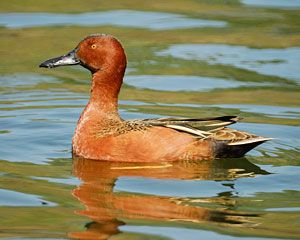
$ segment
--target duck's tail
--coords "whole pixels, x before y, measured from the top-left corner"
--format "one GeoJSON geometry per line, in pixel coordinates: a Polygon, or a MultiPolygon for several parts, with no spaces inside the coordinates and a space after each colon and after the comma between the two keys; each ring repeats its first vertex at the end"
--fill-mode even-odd
{"type": "Polygon", "coordinates": [[[259,136],[252,138],[233,142],[221,141],[216,141],[215,144],[215,157],[218,158],[236,158],[244,156],[247,152],[251,150],[257,146],[267,141],[272,140],[272,138],[268,138],[259,136]]]}

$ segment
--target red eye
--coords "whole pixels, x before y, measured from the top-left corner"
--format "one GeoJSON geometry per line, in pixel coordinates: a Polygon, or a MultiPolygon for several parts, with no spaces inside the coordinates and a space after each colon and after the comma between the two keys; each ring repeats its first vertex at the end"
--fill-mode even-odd
{"type": "Polygon", "coordinates": [[[94,43],[91,47],[92,49],[96,49],[97,45],[95,44],[94,43]]]}

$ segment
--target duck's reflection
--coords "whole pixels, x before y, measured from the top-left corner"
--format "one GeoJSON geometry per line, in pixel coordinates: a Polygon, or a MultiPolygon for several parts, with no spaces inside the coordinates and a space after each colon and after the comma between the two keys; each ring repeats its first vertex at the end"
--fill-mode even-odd
{"type": "MultiPolygon", "coordinates": [[[[252,219],[257,215],[240,212],[234,210],[235,201],[231,198],[231,191],[220,193],[218,197],[205,199],[168,197],[133,193],[115,192],[114,187],[116,180],[121,177],[128,176],[161,179],[194,180],[231,180],[242,177],[250,177],[256,174],[267,174],[267,173],[245,159],[237,161],[233,160],[204,161],[196,162],[178,162],[170,164],[138,164],[102,162],[83,159],[74,159],[74,174],[83,181],[80,186],[73,190],[73,193],[85,207],[85,209],[76,213],[89,217],[92,221],[86,225],[86,231],[82,232],[70,233],[70,237],[84,239],[106,239],[120,232],[118,227],[124,224],[121,220],[139,220],[156,222],[160,225],[167,222],[191,222],[194,224],[200,224],[206,221],[216,222],[224,224],[240,224],[250,223],[249,218],[252,219]],[[214,203],[220,207],[211,208],[199,206],[199,203],[214,203]]],[[[228,189],[233,188],[233,184],[229,182],[228,189]]]]}

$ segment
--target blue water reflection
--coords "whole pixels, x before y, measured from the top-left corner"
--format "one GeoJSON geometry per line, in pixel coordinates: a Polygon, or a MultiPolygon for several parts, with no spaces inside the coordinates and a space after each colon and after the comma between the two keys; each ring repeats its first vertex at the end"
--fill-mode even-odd
{"type": "Polygon", "coordinates": [[[274,8],[283,9],[299,9],[300,7],[300,1],[298,0],[241,0],[242,3],[246,5],[258,7],[274,8]]]}
{"type": "Polygon", "coordinates": [[[52,202],[43,200],[40,196],[13,191],[12,190],[0,189],[0,206],[10,206],[15,207],[26,206],[30,207],[47,206],[56,206],[57,204],[52,202]]]}
{"type": "Polygon", "coordinates": [[[0,25],[10,28],[23,28],[43,26],[63,26],[67,25],[90,26],[110,25],[123,27],[142,28],[153,30],[162,30],[186,28],[217,27],[224,27],[228,24],[224,21],[190,18],[184,15],[171,13],[142,11],[126,10],[112,10],[114,11],[96,12],[91,12],[76,14],[41,13],[4,13],[0,14],[0,25]]]}
{"type": "Polygon", "coordinates": [[[234,88],[240,87],[261,86],[271,86],[271,83],[246,82],[238,81],[231,79],[216,78],[212,77],[189,76],[183,75],[179,76],[175,75],[129,75],[125,77],[125,83],[132,86],[139,88],[148,89],[168,91],[207,91],[215,89],[234,88]]]}
{"type": "Polygon", "coordinates": [[[205,61],[210,64],[217,64],[230,65],[238,68],[250,70],[262,74],[296,80],[296,81],[300,82],[300,73],[299,69],[300,61],[300,47],[295,47],[279,49],[256,49],[245,46],[237,46],[222,44],[176,44],[178,45],[173,45],[164,50],[157,52],[157,56],[171,56],[188,60],[198,60],[205,61]]]}

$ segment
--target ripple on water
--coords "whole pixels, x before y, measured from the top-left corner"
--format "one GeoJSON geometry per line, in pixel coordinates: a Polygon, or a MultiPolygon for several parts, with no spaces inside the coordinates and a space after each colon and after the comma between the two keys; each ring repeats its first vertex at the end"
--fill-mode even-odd
{"type": "MultiPolygon", "coordinates": [[[[119,227],[122,232],[129,232],[145,234],[149,234],[153,236],[161,236],[167,238],[165,239],[180,240],[184,239],[195,240],[203,239],[210,240],[234,240],[245,239],[240,236],[230,236],[219,233],[213,231],[198,229],[185,228],[181,227],[153,226],[126,225],[119,227]]],[[[255,237],[251,237],[247,236],[246,239],[249,240],[259,240],[268,239],[270,238],[255,237]]],[[[280,240],[277,238],[272,238],[272,240],[280,240]]]]}
{"type": "Polygon", "coordinates": [[[283,212],[300,212],[300,207],[284,207],[282,208],[271,208],[265,209],[268,211],[283,212]]]}
{"type": "Polygon", "coordinates": [[[251,86],[265,86],[269,83],[248,82],[244,82],[233,80],[219,78],[209,77],[192,76],[178,75],[127,75],[124,80],[126,84],[139,88],[158,90],[167,91],[208,91],[213,89],[232,88],[251,86]]]}
{"type": "Polygon", "coordinates": [[[211,106],[216,106],[222,108],[229,108],[238,109],[243,112],[260,113],[270,117],[282,118],[299,119],[300,115],[300,108],[296,107],[276,106],[259,105],[243,104],[216,104],[218,105],[213,105],[211,106]]]}
{"type": "Polygon", "coordinates": [[[298,0],[241,0],[242,3],[246,5],[260,7],[272,8],[285,9],[299,9],[300,7],[300,1],[298,0]]]}
{"type": "MultiPolygon", "coordinates": [[[[201,107],[210,108],[215,107],[225,109],[237,109],[241,111],[241,112],[258,113],[263,114],[269,117],[273,117],[278,118],[278,117],[290,119],[299,119],[300,112],[300,108],[296,107],[276,106],[263,105],[241,104],[188,104],[184,104],[182,103],[176,104],[156,103],[156,105],[165,106],[189,107],[198,108],[203,108],[201,107]]],[[[133,103],[127,103],[126,101],[126,104],[131,104],[136,105],[133,103]]]]}
{"type": "Polygon", "coordinates": [[[0,134],[0,142],[5,143],[5,148],[0,149],[1,158],[8,161],[21,162],[29,162],[41,164],[48,161],[52,158],[63,158],[70,157],[71,140],[74,129],[81,110],[81,108],[67,107],[42,109],[44,108],[29,108],[25,109],[12,109],[12,111],[1,111],[0,123],[1,129],[10,130],[9,134],[0,134]]]}
{"type": "Polygon", "coordinates": [[[42,206],[56,206],[57,204],[52,202],[46,201],[42,199],[38,196],[37,195],[27,194],[10,190],[2,189],[0,189],[0,206],[35,206],[33,207],[42,206]]]}
{"type": "Polygon", "coordinates": [[[217,196],[219,192],[224,192],[231,191],[230,187],[222,185],[220,182],[210,181],[186,180],[182,180],[176,179],[172,180],[160,179],[156,179],[137,177],[119,177],[115,185],[114,191],[119,192],[128,192],[146,194],[161,196],[178,197],[210,197],[217,196]],[[205,192],[199,191],[199,189],[206,189],[205,192]]]}
{"type": "Polygon", "coordinates": [[[36,85],[42,83],[57,83],[59,82],[58,79],[50,76],[43,75],[37,74],[33,74],[23,73],[21,74],[17,74],[1,75],[0,78],[1,87],[15,87],[22,86],[20,87],[27,86],[31,86],[36,85]]]}
{"type": "Polygon", "coordinates": [[[58,178],[42,177],[37,177],[33,176],[32,179],[40,180],[44,180],[49,182],[54,183],[69,185],[77,186],[81,184],[82,183],[79,179],[74,177],[64,178],[58,178]]]}
{"type": "Polygon", "coordinates": [[[6,147],[0,149],[1,154],[1,158],[9,161],[22,162],[43,163],[50,160],[50,158],[69,157],[70,153],[70,140],[82,107],[87,103],[87,96],[69,92],[67,90],[63,91],[35,90],[34,86],[39,83],[55,83],[59,80],[55,78],[34,74],[23,74],[21,75],[9,75],[0,77],[1,86],[12,87],[10,91],[0,95],[0,130],[4,130],[6,134],[1,134],[0,141],[4,143],[6,147]],[[28,89],[19,91],[12,88],[21,85],[30,87],[28,89]]]}
{"type": "Polygon", "coordinates": [[[0,25],[3,25],[9,28],[24,28],[42,26],[74,25],[87,26],[110,25],[125,27],[144,28],[152,30],[161,30],[174,29],[187,28],[210,27],[224,27],[228,24],[223,21],[198,19],[194,18],[189,18],[184,15],[171,13],[127,10],[112,10],[114,11],[96,12],[92,12],[76,14],[66,14],[44,13],[4,13],[0,14],[0,25]]]}
{"type": "Polygon", "coordinates": [[[123,105],[142,106],[154,106],[152,107],[159,106],[179,107],[200,108],[212,108],[233,109],[237,109],[243,112],[256,113],[263,114],[269,117],[281,118],[292,119],[299,119],[300,112],[300,108],[296,107],[276,106],[263,105],[243,104],[202,104],[176,103],[172,104],[164,103],[149,103],[138,101],[119,100],[119,104],[123,105]]]}
{"type": "Polygon", "coordinates": [[[245,69],[257,72],[261,74],[280,77],[295,80],[300,83],[300,73],[299,69],[300,61],[300,47],[295,47],[280,49],[256,49],[243,46],[237,46],[222,44],[176,44],[178,45],[173,45],[164,50],[157,52],[157,55],[162,56],[171,56],[188,60],[199,60],[208,62],[210,64],[218,64],[231,65],[238,68],[245,69]]]}
{"type": "Polygon", "coordinates": [[[128,192],[155,195],[159,196],[200,198],[215,197],[224,192],[230,192],[230,195],[242,197],[251,197],[258,193],[263,192],[273,193],[278,192],[283,192],[287,190],[300,191],[300,185],[298,184],[300,180],[299,172],[300,168],[299,166],[285,166],[281,167],[263,166],[263,169],[271,173],[279,173],[281,174],[256,175],[255,182],[257,186],[253,189],[253,178],[239,178],[234,181],[214,181],[208,180],[204,181],[192,180],[176,180],[154,179],[138,177],[122,177],[117,180],[114,190],[117,192],[128,192]],[[199,189],[205,189],[205,191],[199,191],[199,189]],[[225,184],[227,183],[233,183],[231,184],[225,184]]]}

